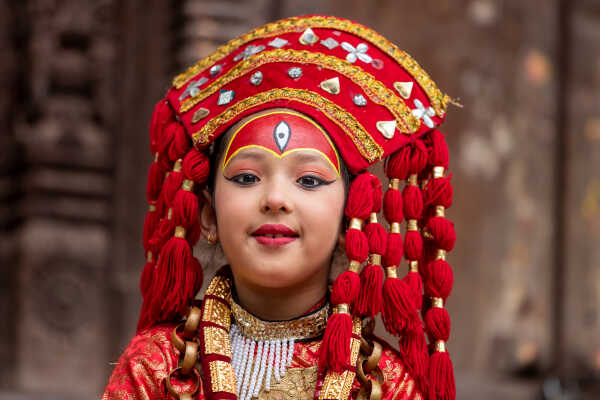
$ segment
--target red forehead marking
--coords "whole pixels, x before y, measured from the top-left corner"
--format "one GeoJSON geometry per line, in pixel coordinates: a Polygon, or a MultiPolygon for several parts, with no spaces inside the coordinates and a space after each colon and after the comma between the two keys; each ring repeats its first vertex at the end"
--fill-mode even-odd
{"type": "Polygon", "coordinates": [[[280,158],[299,150],[316,151],[329,163],[340,176],[340,162],[336,149],[324,130],[315,122],[305,116],[292,111],[274,111],[269,113],[256,116],[245,122],[234,132],[226,151],[223,163],[223,170],[236,154],[246,148],[261,148],[280,158]]]}

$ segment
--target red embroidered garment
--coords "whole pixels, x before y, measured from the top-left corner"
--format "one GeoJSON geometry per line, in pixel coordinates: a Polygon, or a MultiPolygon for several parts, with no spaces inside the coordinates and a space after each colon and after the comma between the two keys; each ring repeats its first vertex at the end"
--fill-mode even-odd
{"type": "MultiPolygon", "coordinates": [[[[164,382],[169,372],[176,368],[179,353],[171,343],[170,336],[175,325],[160,325],[143,331],[134,337],[118,361],[101,400],[149,400],[171,398],[167,397],[164,382]]],[[[291,365],[287,375],[293,376],[295,372],[305,371],[303,382],[284,382],[285,376],[280,384],[273,384],[270,392],[261,391],[259,399],[313,399],[316,379],[316,367],[318,360],[318,352],[321,340],[306,342],[296,342],[291,365]],[[312,386],[312,390],[308,393],[297,392],[304,385],[312,386]]],[[[407,373],[397,351],[381,340],[383,351],[379,364],[384,376],[384,382],[382,386],[383,400],[395,400],[422,399],[421,395],[415,391],[414,381],[407,373]]],[[[194,383],[193,381],[184,382],[178,381],[176,389],[189,391],[194,383]]],[[[351,395],[355,399],[359,389],[359,382],[355,379],[351,395]]],[[[197,399],[204,399],[203,391],[201,387],[197,399]]]]}

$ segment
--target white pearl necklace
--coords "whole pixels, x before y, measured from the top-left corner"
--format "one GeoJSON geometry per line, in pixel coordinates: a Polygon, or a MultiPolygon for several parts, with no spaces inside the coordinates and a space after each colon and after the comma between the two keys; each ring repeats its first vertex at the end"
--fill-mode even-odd
{"type": "Polygon", "coordinates": [[[274,375],[275,382],[279,382],[286,372],[287,367],[291,365],[294,349],[295,338],[257,341],[244,337],[236,324],[232,323],[230,333],[232,352],[232,364],[234,369],[237,385],[237,392],[240,400],[247,400],[258,397],[259,393],[263,386],[263,378],[265,390],[269,391],[271,387],[271,379],[274,375]]]}

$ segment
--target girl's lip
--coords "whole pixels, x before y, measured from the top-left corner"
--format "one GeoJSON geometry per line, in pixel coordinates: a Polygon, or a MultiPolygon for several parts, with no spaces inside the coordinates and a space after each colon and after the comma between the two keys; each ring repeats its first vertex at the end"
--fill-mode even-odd
{"type": "Polygon", "coordinates": [[[259,244],[267,246],[281,246],[289,243],[297,239],[297,237],[287,236],[272,237],[266,236],[253,236],[259,244]]]}
{"type": "Polygon", "coordinates": [[[297,237],[298,235],[294,230],[287,226],[282,224],[264,224],[252,233],[253,236],[276,235],[284,235],[287,237],[297,237]]]}
{"type": "Polygon", "coordinates": [[[259,244],[267,246],[281,246],[290,243],[298,238],[298,234],[294,230],[287,226],[282,224],[264,224],[252,233],[252,235],[259,244]]]}

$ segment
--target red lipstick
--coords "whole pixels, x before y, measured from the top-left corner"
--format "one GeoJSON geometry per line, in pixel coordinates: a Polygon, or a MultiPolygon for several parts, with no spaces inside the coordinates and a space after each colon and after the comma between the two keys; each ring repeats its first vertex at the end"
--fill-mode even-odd
{"type": "Polygon", "coordinates": [[[299,235],[292,229],[285,225],[279,224],[265,224],[260,227],[251,234],[260,244],[268,246],[279,246],[287,244],[295,240],[299,235]]]}

